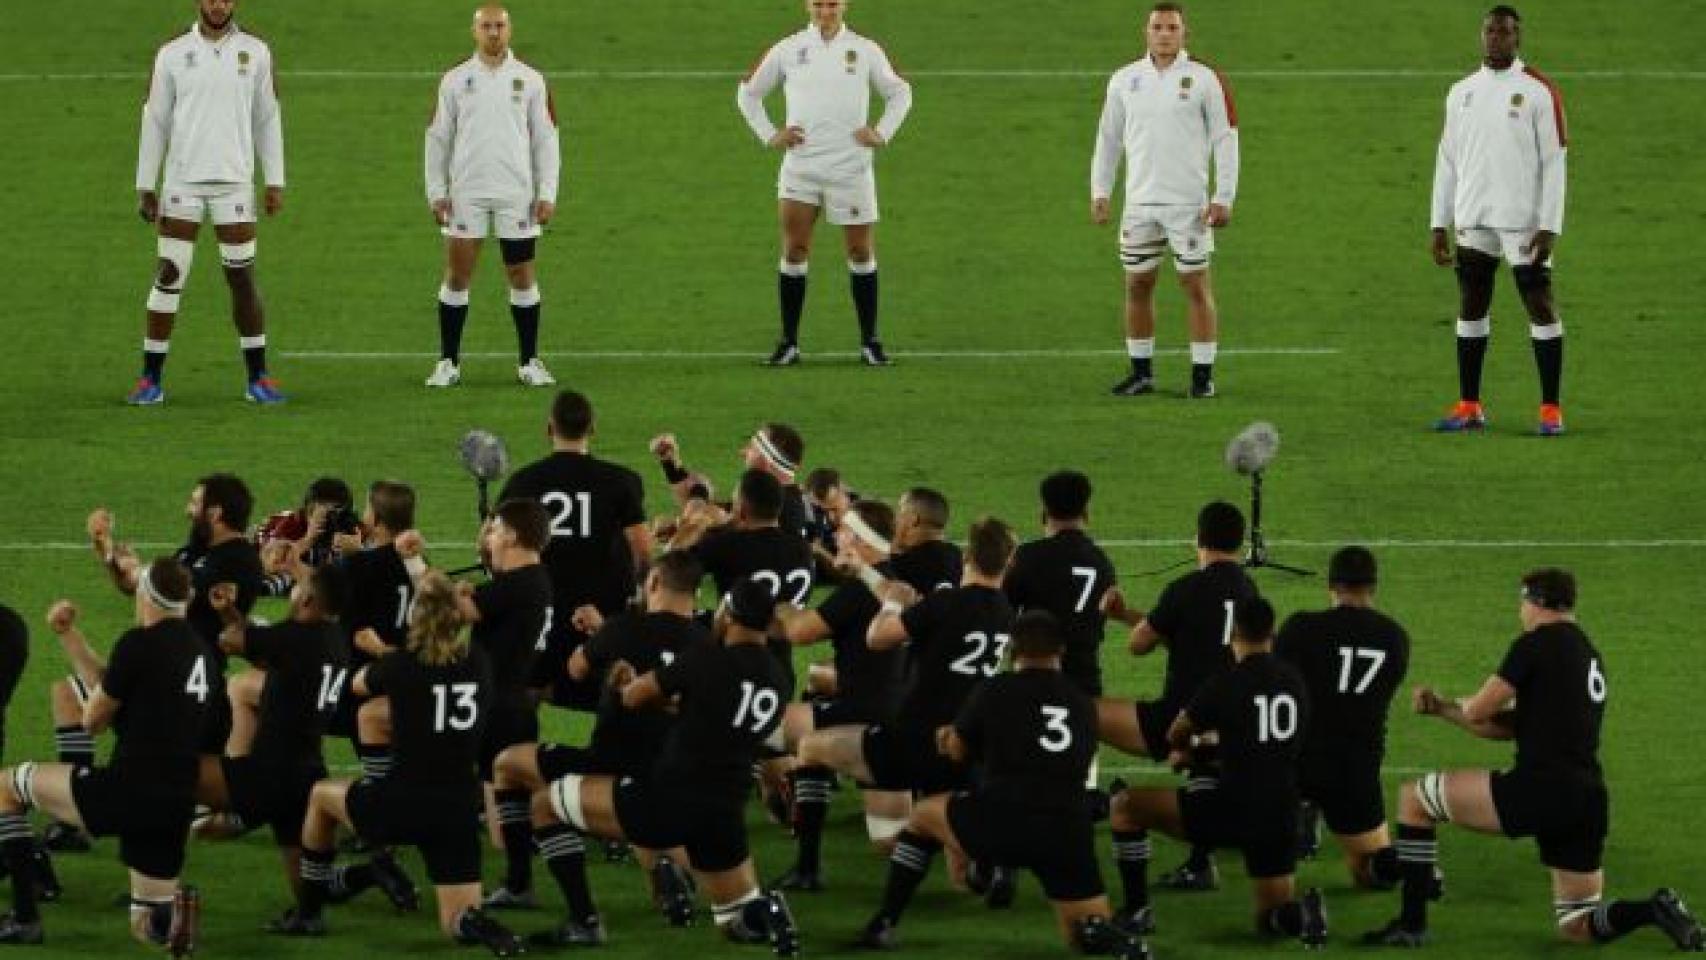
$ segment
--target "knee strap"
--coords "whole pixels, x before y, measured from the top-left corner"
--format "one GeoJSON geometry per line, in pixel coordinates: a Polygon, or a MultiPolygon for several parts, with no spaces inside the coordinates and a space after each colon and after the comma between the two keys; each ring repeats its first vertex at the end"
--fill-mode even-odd
{"type": "Polygon", "coordinates": [[[253,266],[257,246],[256,241],[252,239],[243,243],[229,244],[221,242],[219,246],[222,264],[227,270],[237,270],[246,269],[253,266]]]}
{"type": "Polygon", "coordinates": [[[1557,926],[1561,928],[1567,927],[1584,917],[1592,915],[1599,905],[1601,897],[1596,896],[1577,900],[1564,900],[1560,899],[1554,901],[1554,910],[1557,926]]]}
{"type": "Polygon", "coordinates": [[[33,790],[33,781],[37,768],[35,763],[26,761],[17,765],[12,771],[12,783],[14,792],[24,806],[26,810],[34,809],[37,804],[33,790]]]}
{"type": "Polygon", "coordinates": [[[500,239],[499,244],[503,262],[508,266],[515,266],[531,262],[535,259],[535,239],[531,238],[517,239],[500,239]]]}
{"type": "Polygon", "coordinates": [[[901,818],[883,817],[867,814],[865,818],[867,830],[869,840],[876,843],[885,843],[895,840],[907,828],[908,818],[901,818]]]}
{"type": "Polygon", "coordinates": [[[549,788],[549,796],[553,811],[558,819],[583,831],[587,830],[585,815],[582,807],[581,788],[585,777],[575,774],[569,774],[552,783],[549,788]]]}
{"type": "Polygon", "coordinates": [[[1445,773],[1435,772],[1423,776],[1416,784],[1416,790],[1422,806],[1428,817],[1435,823],[1450,823],[1452,818],[1446,798],[1445,773]]]}
{"type": "Polygon", "coordinates": [[[180,296],[194,260],[195,244],[191,241],[168,237],[159,237],[157,241],[157,255],[159,260],[156,277],[148,298],[147,309],[158,313],[176,313],[179,307],[180,296]]]}

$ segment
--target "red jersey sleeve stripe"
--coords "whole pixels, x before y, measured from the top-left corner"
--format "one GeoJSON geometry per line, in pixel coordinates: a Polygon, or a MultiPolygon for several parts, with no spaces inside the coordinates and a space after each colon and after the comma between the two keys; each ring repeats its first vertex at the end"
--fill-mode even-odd
{"type": "Polygon", "coordinates": [[[1192,57],[1195,62],[1211,70],[1215,75],[1221,89],[1229,126],[1236,128],[1238,124],[1236,108],[1230,88],[1223,73],[1207,61],[1192,57]]]}
{"type": "Polygon", "coordinates": [[[1568,140],[1566,114],[1560,90],[1550,78],[1531,66],[1524,64],[1524,72],[1546,87],[1550,95],[1552,102],[1553,116],[1559,141],[1561,147],[1567,147],[1568,140]]]}

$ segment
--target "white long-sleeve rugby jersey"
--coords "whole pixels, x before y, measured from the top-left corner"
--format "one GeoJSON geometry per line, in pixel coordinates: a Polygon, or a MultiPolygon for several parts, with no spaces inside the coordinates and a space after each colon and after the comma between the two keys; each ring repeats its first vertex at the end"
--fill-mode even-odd
{"type": "Polygon", "coordinates": [[[1562,233],[1565,206],[1567,130],[1564,106],[1557,87],[1545,76],[1517,59],[1504,71],[1485,66],[1454,84],[1446,97],[1444,127],[1436,159],[1430,226],[1436,229],[1471,228],[1562,233]]]}
{"type": "Polygon", "coordinates": [[[844,26],[827,42],[814,24],[773,44],[737,89],[737,106],[756,137],[766,144],[778,132],[763,104],[766,96],[781,85],[786,99],[785,125],[803,128],[805,141],[787,152],[785,163],[835,167],[867,158],[869,150],[854,139],[854,131],[869,124],[870,93],[873,86],[885,102],[885,110],[874,128],[886,141],[893,141],[912,106],[912,86],[896,71],[881,45],[844,26]]]}
{"type": "Polygon", "coordinates": [[[440,82],[434,114],[425,135],[425,182],[428,201],[447,199],[453,192],[458,199],[507,201],[522,205],[538,200],[556,203],[561,166],[558,130],[553,102],[543,76],[509,52],[497,67],[487,67],[476,55],[450,69],[440,82]]]}
{"type": "Polygon", "coordinates": [[[155,57],[148,97],[143,107],[136,187],[143,192],[157,189],[163,166],[167,183],[253,183],[255,157],[258,152],[266,186],[283,187],[285,174],[281,112],[275,90],[273,61],[269,48],[258,36],[240,30],[234,22],[218,41],[207,41],[197,24],[162,46],[155,57]]]}
{"type": "Polygon", "coordinates": [[[1148,55],[1116,71],[1109,81],[1097,133],[1091,172],[1091,194],[1096,199],[1111,197],[1122,155],[1126,164],[1126,205],[1201,205],[1209,195],[1210,164],[1213,160],[1214,186],[1212,202],[1230,208],[1236,199],[1240,160],[1236,110],[1228,88],[1216,70],[1182,50],[1170,65],[1159,70],[1148,55]]]}

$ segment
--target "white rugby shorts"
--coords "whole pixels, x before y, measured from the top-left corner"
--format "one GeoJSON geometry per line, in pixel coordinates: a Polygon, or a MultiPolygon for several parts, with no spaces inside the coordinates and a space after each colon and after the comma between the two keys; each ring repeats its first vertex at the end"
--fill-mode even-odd
{"type": "Polygon", "coordinates": [[[818,206],[830,224],[841,226],[871,224],[880,220],[873,168],[867,157],[866,163],[850,167],[846,165],[784,163],[778,180],[778,198],[818,206]]]}
{"type": "MultiPolygon", "coordinates": [[[[1474,227],[1456,229],[1457,244],[1496,258],[1501,256],[1514,266],[1530,265],[1533,261],[1529,248],[1536,230],[1507,230],[1474,227]]],[[[1551,266],[1550,256],[1542,266],[1551,266]]]]}
{"type": "Polygon", "coordinates": [[[461,198],[452,194],[450,215],[442,230],[445,236],[462,239],[480,239],[494,235],[501,240],[518,240],[539,237],[542,229],[533,216],[533,203],[527,200],[509,199],[498,200],[461,198]]]}
{"type": "Polygon", "coordinates": [[[1159,268],[1163,247],[1171,248],[1178,273],[1198,272],[1207,268],[1214,249],[1214,231],[1203,221],[1204,205],[1133,205],[1127,207],[1122,217],[1118,239],[1120,258],[1127,273],[1147,273],[1159,268]]]}
{"type": "Polygon", "coordinates": [[[253,184],[237,183],[206,183],[188,184],[167,182],[159,195],[160,201],[159,213],[161,217],[199,224],[209,217],[216,226],[257,221],[256,192],[253,184]]]}

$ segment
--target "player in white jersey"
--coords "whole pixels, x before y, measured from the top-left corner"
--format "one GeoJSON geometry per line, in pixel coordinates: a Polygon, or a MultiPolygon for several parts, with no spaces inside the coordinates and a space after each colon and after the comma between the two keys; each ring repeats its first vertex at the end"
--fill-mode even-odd
{"type": "Polygon", "coordinates": [[[1455,266],[1460,293],[1460,310],[1456,326],[1460,400],[1435,427],[1444,432],[1480,431],[1487,423],[1480,396],[1482,368],[1490,333],[1489,310],[1500,256],[1511,263],[1514,281],[1530,319],[1530,338],[1543,393],[1537,433],[1554,437],[1565,430],[1559,401],[1563,359],[1563,326],[1552,301],[1550,257],[1562,227],[1565,201],[1567,128],[1562,97],[1553,82],[1520,59],[1521,19],[1515,8],[1494,6],[1482,22],[1483,67],[1452,86],[1445,103],[1445,123],[1436,161],[1431,216],[1431,253],[1438,266],[1455,266]],[[1455,256],[1451,235],[1456,230],[1455,256]]]}
{"type": "Polygon", "coordinates": [[[878,279],[873,235],[878,213],[873,153],[890,142],[903,123],[912,103],[911,85],[895,70],[882,47],[843,24],[848,0],[805,0],[813,22],[808,27],[774,44],[737,88],[737,106],[755,135],[768,146],[785,152],[778,183],[782,252],[778,280],[782,337],[767,363],[777,367],[799,362],[798,329],[804,301],[812,231],[821,210],[830,224],[843,227],[852,296],[860,327],[863,363],[884,367],[890,362],[877,335],[878,279]],[[786,118],[780,130],[769,117],[763,99],[780,84],[786,96],[786,118]],[[882,118],[873,127],[868,120],[871,87],[886,101],[882,118]]]}
{"type": "Polygon", "coordinates": [[[1110,80],[1096,138],[1091,177],[1091,219],[1099,227],[1111,219],[1111,197],[1122,154],[1126,162],[1125,207],[1120,226],[1119,251],[1126,275],[1125,328],[1131,374],[1111,389],[1118,397],[1153,393],[1154,316],[1153,295],[1164,248],[1171,247],[1176,271],[1188,299],[1192,377],[1188,395],[1194,398],[1214,397],[1213,367],[1218,348],[1218,318],[1209,275],[1209,261],[1215,245],[1213,230],[1228,224],[1239,181],[1239,146],[1236,111],[1229,91],[1218,72],[1183,49],[1187,26],[1180,4],[1164,2],[1153,6],[1145,28],[1147,55],[1116,72],[1110,80]],[[1209,194],[1211,158],[1213,162],[1213,193],[1209,194]]]}
{"type": "Polygon", "coordinates": [[[553,101],[541,73],[517,59],[509,47],[513,28],[504,6],[488,3],[474,13],[475,55],[447,72],[440,83],[435,111],[425,137],[426,194],[434,217],[446,237],[446,266],[438,303],[441,357],[425,384],[430,387],[450,387],[460,382],[460,344],[468,309],[470,283],[484,237],[497,235],[510,289],[511,313],[518,339],[518,380],[526,386],[545,387],[556,382],[537,355],[541,302],[535,271],[535,241],[554,214],[560,173],[559,137],[553,101]]]}
{"type": "Polygon", "coordinates": [[[237,0],[198,0],[198,20],[189,30],[163,45],[156,55],[148,98],[143,110],[136,182],[141,219],[158,227],[158,268],[148,300],[142,376],[127,399],[132,405],[153,405],[164,401],[163,372],[181,293],[190,271],[200,224],[212,218],[248,376],[246,399],[267,405],[285,400],[266,370],[265,320],[253,272],[256,244],[255,154],[259,153],[265,184],[263,207],[270,216],[282,209],[284,182],[282,126],[270,50],[258,36],[240,30],[233,19],[237,0]]]}

